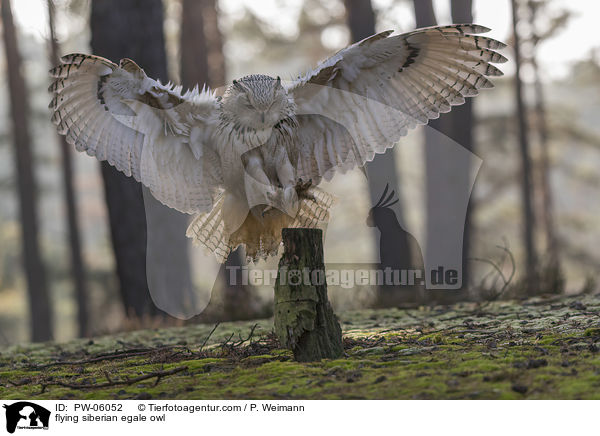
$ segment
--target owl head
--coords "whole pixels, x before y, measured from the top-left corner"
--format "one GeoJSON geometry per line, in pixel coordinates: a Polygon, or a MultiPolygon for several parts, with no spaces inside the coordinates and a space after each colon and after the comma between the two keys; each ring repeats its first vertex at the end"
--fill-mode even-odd
{"type": "Polygon", "coordinates": [[[290,115],[290,111],[293,105],[279,77],[275,78],[264,75],[250,75],[234,81],[227,89],[222,99],[222,111],[226,117],[242,127],[260,130],[271,128],[282,119],[290,115]]]}

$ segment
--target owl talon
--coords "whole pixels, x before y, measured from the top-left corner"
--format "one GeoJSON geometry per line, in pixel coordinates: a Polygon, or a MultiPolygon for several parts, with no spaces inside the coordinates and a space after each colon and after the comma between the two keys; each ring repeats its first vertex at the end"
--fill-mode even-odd
{"type": "Polygon", "coordinates": [[[296,191],[300,192],[304,192],[308,190],[312,185],[312,179],[310,179],[306,182],[301,178],[299,178],[297,183],[296,186],[296,191]]]}
{"type": "Polygon", "coordinates": [[[309,200],[316,201],[315,197],[310,193],[308,191],[312,185],[312,179],[310,179],[306,182],[305,182],[300,178],[297,183],[296,186],[296,190],[300,198],[308,199],[309,200]]]}

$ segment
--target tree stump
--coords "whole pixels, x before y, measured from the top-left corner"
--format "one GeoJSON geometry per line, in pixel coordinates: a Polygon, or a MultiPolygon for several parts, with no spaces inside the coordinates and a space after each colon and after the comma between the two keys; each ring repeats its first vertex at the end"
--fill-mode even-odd
{"type": "Polygon", "coordinates": [[[282,231],[284,251],[279,263],[279,269],[275,287],[275,304],[274,319],[275,331],[282,345],[292,350],[296,361],[316,361],[325,358],[340,358],[343,354],[341,328],[328,300],[324,261],[323,257],[322,230],[305,228],[287,228],[282,231]]]}

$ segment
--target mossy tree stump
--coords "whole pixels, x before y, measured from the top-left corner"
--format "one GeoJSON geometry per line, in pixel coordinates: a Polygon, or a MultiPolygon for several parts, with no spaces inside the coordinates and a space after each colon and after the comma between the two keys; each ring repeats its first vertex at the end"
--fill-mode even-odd
{"type": "Polygon", "coordinates": [[[325,271],[323,256],[322,229],[290,228],[282,231],[284,251],[279,263],[279,269],[275,287],[275,312],[274,318],[275,331],[282,345],[292,350],[296,361],[314,361],[326,358],[340,358],[343,354],[341,328],[328,300],[325,271]]]}

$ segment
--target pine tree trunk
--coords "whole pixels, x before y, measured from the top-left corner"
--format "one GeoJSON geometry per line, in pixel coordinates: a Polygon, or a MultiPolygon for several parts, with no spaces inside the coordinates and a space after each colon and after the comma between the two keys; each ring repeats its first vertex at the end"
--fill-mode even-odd
{"type": "Polygon", "coordinates": [[[18,48],[16,32],[13,21],[10,4],[10,0],[2,0],[0,3],[8,79],[15,152],[14,151],[17,183],[19,196],[20,216],[24,263],[27,280],[28,301],[30,313],[31,337],[32,341],[43,341],[53,339],[53,329],[50,302],[47,286],[45,270],[41,257],[38,237],[39,231],[37,217],[36,194],[36,184],[33,168],[33,158],[29,133],[27,98],[27,94],[25,82],[21,72],[21,59],[18,48]]]}
{"type": "MultiPolygon", "coordinates": [[[[438,212],[440,202],[438,198],[440,194],[437,190],[438,183],[433,179],[444,174],[447,160],[439,157],[440,149],[436,143],[439,138],[435,131],[446,133],[450,128],[450,122],[444,113],[439,119],[430,120],[424,130],[425,184],[425,197],[426,241],[425,254],[434,250],[439,242],[435,236],[437,228],[444,227],[435,220],[442,220],[445,215],[438,212]]],[[[431,0],[413,0],[416,28],[427,27],[437,25],[437,21],[431,0]]],[[[425,294],[426,298],[425,302],[430,304],[443,303],[451,303],[450,295],[445,291],[428,290],[425,294]]],[[[425,264],[425,274],[427,274],[427,264],[425,264]]]]}
{"type": "Polygon", "coordinates": [[[323,254],[322,231],[318,229],[298,228],[294,229],[283,229],[282,233],[284,252],[279,263],[279,270],[275,288],[275,331],[282,345],[292,349],[296,361],[316,361],[325,358],[340,358],[343,354],[341,328],[328,300],[323,254]]]}
{"type": "MultiPolygon", "coordinates": [[[[132,178],[128,178],[106,163],[102,161],[102,172],[109,215],[111,233],[122,297],[126,312],[137,317],[153,316],[161,314],[152,301],[148,288],[148,281],[160,288],[157,292],[168,292],[167,287],[181,289],[191,288],[191,281],[187,241],[185,234],[188,217],[161,204],[144,188],[132,178]],[[155,229],[151,233],[146,229],[155,229]]],[[[166,83],[167,75],[166,56],[163,31],[163,6],[161,0],[93,0],[91,16],[92,50],[96,54],[117,62],[122,58],[131,58],[143,68],[149,77],[157,78],[166,83]]]]}
{"type": "MultiPolygon", "coordinates": [[[[88,292],[85,274],[85,269],[82,255],[78,216],[73,181],[72,157],[71,156],[72,151],[64,136],[59,135],[59,141],[62,163],[63,186],[66,209],[68,234],[69,244],[71,255],[71,268],[78,314],[77,315],[79,336],[82,337],[89,335],[88,312],[88,292]]],[[[53,0],[47,0],[50,35],[50,60],[53,67],[59,64],[59,48],[55,33],[55,6],[53,0]]]]}
{"type": "Polygon", "coordinates": [[[217,0],[204,0],[203,5],[204,31],[206,39],[209,77],[209,83],[211,87],[216,88],[224,85],[226,81],[226,69],[225,58],[223,52],[223,38],[218,25],[218,7],[217,0]]]}
{"type": "MultiPolygon", "coordinates": [[[[552,270],[560,271],[560,264],[557,239],[554,222],[554,214],[552,190],[550,182],[550,173],[551,171],[549,153],[549,138],[547,120],[545,99],[542,81],[541,82],[540,71],[536,56],[537,44],[534,42],[534,49],[530,57],[530,61],[534,74],[535,114],[537,120],[537,124],[539,140],[539,174],[538,179],[541,192],[539,208],[537,216],[542,218],[548,256],[548,267],[552,270]]],[[[532,2],[528,2],[530,13],[530,25],[535,35],[535,24],[536,8],[532,2]]]]}
{"type": "MultiPolygon", "coordinates": [[[[464,104],[459,106],[453,107],[451,112],[444,115],[450,118],[452,132],[449,136],[455,141],[469,151],[474,152],[475,148],[473,131],[474,127],[473,102],[472,98],[466,98],[464,104]]],[[[464,228],[463,239],[462,268],[463,288],[462,297],[468,297],[468,290],[470,266],[469,261],[471,249],[472,220],[475,210],[475,204],[472,197],[470,197],[467,210],[464,228]]],[[[451,0],[451,10],[452,22],[457,24],[468,23],[473,23],[472,4],[472,0],[451,0]]],[[[467,170],[465,173],[470,174],[467,170]]]]}
{"type": "Polygon", "coordinates": [[[518,4],[516,0],[511,0],[512,12],[512,23],[514,36],[515,72],[515,95],[517,106],[517,118],[519,129],[519,142],[521,155],[522,175],[523,229],[524,227],[523,238],[525,247],[526,259],[526,270],[525,274],[527,289],[532,292],[537,268],[537,258],[534,241],[534,218],[532,200],[532,169],[529,144],[527,115],[524,101],[522,81],[520,75],[522,60],[520,48],[520,35],[518,31],[518,4]]]}
{"type": "MultiPolygon", "coordinates": [[[[464,105],[452,108],[451,113],[441,114],[440,118],[430,120],[424,130],[425,142],[424,150],[425,164],[426,228],[426,246],[424,252],[425,259],[435,257],[437,261],[430,261],[429,267],[441,266],[438,262],[446,263],[445,268],[456,267],[461,269],[462,290],[429,290],[425,293],[430,304],[450,304],[467,298],[468,272],[467,260],[469,245],[469,199],[465,199],[465,210],[460,209],[463,205],[458,199],[470,193],[472,185],[470,177],[472,163],[470,158],[471,154],[458,152],[455,142],[470,152],[472,148],[472,111],[470,99],[467,98],[464,105]],[[465,221],[457,223],[451,218],[466,212],[465,221]],[[458,236],[462,230],[462,239],[458,240],[458,236]]],[[[413,0],[417,28],[438,25],[431,0],[413,0]]],[[[451,3],[453,22],[471,21],[470,0],[461,0],[451,3]]],[[[427,269],[424,273],[429,276],[427,269]]]]}
{"type": "MultiPolygon", "coordinates": [[[[181,56],[181,84],[186,88],[193,88],[196,84],[201,89],[206,84],[213,88],[223,85],[225,78],[225,71],[224,58],[222,52],[222,41],[218,26],[218,17],[215,1],[183,0],[182,7],[180,44],[181,56]]],[[[227,268],[236,267],[241,267],[245,264],[241,249],[237,249],[229,255],[219,274],[219,280],[215,283],[209,304],[199,318],[203,321],[228,321],[244,319],[252,319],[256,317],[258,299],[254,288],[250,285],[236,284],[230,284],[228,280],[229,276],[227,268]]]]}
{"type": "MultiPolygon", "coordinates": [[[[393,150],[389,150],[384,154],[376,154],[373,160],[367,164],[365,168],[367,175],[371,205],[375,205],[388,184],[395,191],[399,186],[399,180],[397,172],[397,159],[396,154],[393,150]]],[[[375,14],[370,0],[345,0],[345,5],[347,12],[347,21],[351,34],[353,43],[375,34],[375,14]]],[[[377,291],[374,307],[387,307],[409,303],[414,303],[416,292],[389,286],[381,286],[377,291]]],[[[381,262],[394,269],[403,269],[404,265],[393,265],[394,261],[401,258],[410,259],[409,264],[416,264],[421,260],[413,259],[416,254],[411,252],[409,238],[405,231],[396,235],[398,244],[407,253],[383,253],[377,238],[375,242],[376,249],[379,253],[381,262]]],[[[401,196],[398,192],[399,201],[393,209],[401,226],[404,222],[404,211],[401,196]]]]}
{"type": "Polygon", "coordinates": [[[195,0],[182,0],[181,17],[180,47],[181,61],[181,84],[185,88],[192,88],[197,84],[201,90],[205,84],[209,84],[208,48],[204,28],[204,21],[203,12],[204,6],[203,2],[195,0]]]}

